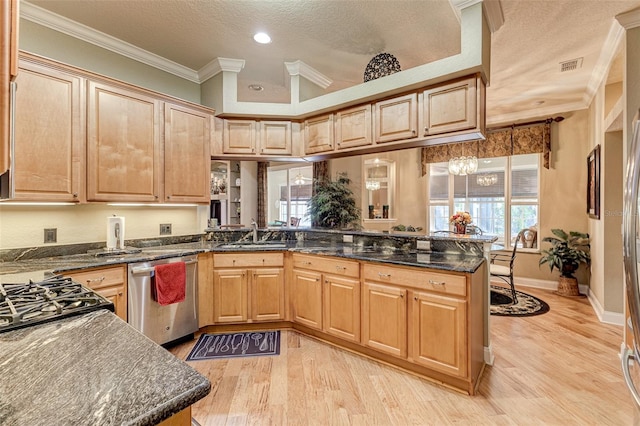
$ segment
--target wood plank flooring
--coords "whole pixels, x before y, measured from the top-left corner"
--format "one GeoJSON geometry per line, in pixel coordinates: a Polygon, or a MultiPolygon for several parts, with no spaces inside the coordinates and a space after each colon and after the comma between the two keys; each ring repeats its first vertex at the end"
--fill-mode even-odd
{"type": "MultiPolygon", "coordinates": [[[[470,397],[442,387],[428,381],[291,331],[283,330],[280,356],[238,358],[188,362],[212,381],[212,392],[193,406],[192,416],[202,425],[492,425],[630,425],[639,420],[624,382],[620,367],[619,353],[623,328],[600,323],[586,298],[565,298],[548,291],[522,287],[518,289],[543,299],[552,309],[548,314],[525,318],[490,317],[495,363],[485,369],[477,396],[470,397]]],[[[170,352],[184,360],[196,341],[173,347],[170,352]]]]}

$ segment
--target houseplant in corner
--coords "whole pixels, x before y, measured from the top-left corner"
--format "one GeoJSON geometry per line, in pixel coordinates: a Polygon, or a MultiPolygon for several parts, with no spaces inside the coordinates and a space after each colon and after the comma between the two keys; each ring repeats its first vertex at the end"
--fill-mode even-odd
{"type": "Polygon", "coordinates": [[[315,182],[315,192],[307,203],[308,209],[308,215],[310,216],[312,225],[324,228],[353,229],[360,229],[360,210],[356,205],[356,201],[353,193],[349,186],[350,180],[346,173],[340,173],[335,181],[325,180],[315,182]]]}
{"type": "Polygon", "coordinates": [[[547,250],[542,250],[542,256],[539,261],[539,265],[547,263],[552,271],[557,268],[561,274],[558,283],[558,294],[564,296],[579,296],[578,282],[574,275],[581,263],[590,264],[590,242],[588,234],[572,231],[567,234],[563,229],[551,229],[555,237],[545,237],[542,241],[551,243],[552,247],[547,250]]]}

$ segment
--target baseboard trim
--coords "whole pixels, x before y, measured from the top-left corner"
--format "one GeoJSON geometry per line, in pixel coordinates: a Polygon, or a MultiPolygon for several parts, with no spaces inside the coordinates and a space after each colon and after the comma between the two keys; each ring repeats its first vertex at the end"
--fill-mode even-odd
{"type": "Polygon", "coordinates": [[[610,324],[621,326],[624,326],[624,314],[615,312],[605,311],[599,300],[598,300],[590,290],[588,290],[587,295],[588,299],[594,310],[600,322],[610,324]]]}
{"type": "Polygon", "coordinates": [[[486,345],[484,348],[484,361],[486,365],[493,365],[494,361],[494,355],[492,351],[492,347],[491,342],[488,347],[486,345]]]}

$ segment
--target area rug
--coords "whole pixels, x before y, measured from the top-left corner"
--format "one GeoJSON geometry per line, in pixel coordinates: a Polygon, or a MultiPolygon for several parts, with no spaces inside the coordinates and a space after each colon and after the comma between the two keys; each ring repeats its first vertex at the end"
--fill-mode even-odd
{"type": "Polygon", "coordinates": [[[276,355],[280,354],[280,331],[262,331],[258,332],[241,332],[222,334],[202,334],[189,354],[186,359],[187,361],[211,359],[216,358],[223,358],[257,356],[276,355]]]}
{"type": "Polygon", "coordinates": [[[521,317],[538,315],[543,314],[549,311],[549,305],[540,299],[520,291],[516,290],[517,300],[517,304],[512,304],[511,289],[501,286],[491,285],[490,310],[491,315],[504,316],[512,316],[521,317]]]}

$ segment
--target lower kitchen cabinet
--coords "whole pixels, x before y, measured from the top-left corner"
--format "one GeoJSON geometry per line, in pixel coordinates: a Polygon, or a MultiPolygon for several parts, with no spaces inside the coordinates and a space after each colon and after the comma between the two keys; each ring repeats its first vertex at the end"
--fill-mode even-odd
{"type": "Polygon", "coordinates": [[[285,309],[283,253],[243,253],[241,254],[215,254],[213,258],[214,269],[213,274],[213,322],[218,324],[229,323],[271,321],[279,321],[285,319],[285,309]]]}
{"type": "Polygon", "coordinates": [[[359,343],[360,341],[360,283],[358,279],[347,278],[330,275],[324,275],[324,295],[323,299],[324,309],[324,319],[323,330],[327,333],[346,340],[359,343]]]}
{"type": "Polygon", "coordinates": [[[410,359],[416,363],[432,369],[457,376],[463,377],[467,375],[467,364],[466,359],[467,349],[467,330],[466,323],[467,301],[456,298],[422,292],[412,292],[412,312],[410,324],[412,329],[411,337],[412,341],[410,359]]]}
{"type": "Polygon", "coordinates": [[[407,290],[395,286],[373,283],[364,281],[363,285],[362,308],[362,343],[366,346],[399,357],[406,358],[407,354],[407,304],[406,300],[407,290]]]}
{"type": "Polygon", "coordinates": [[[72,272],[64,273],[64,275],[90,288],[109,300],[114,304],[115,314],[125,321],[127,320],[127,278],[125,265],[112,266],[114,267],[83,270],[79,272],[72,272]]]}
{"type": "Polygon", "coordinates": [[[322,274],[317,272],[293,270],[293,282],[291,288],[292,294],[291,298],[292,302],[292,317],[293,321],[314,329],[322,330],[322,274]]]}

